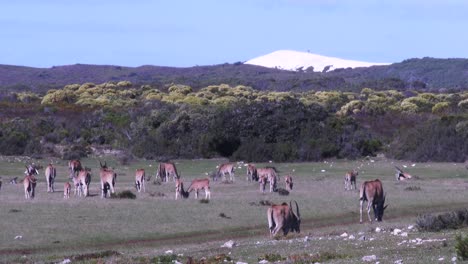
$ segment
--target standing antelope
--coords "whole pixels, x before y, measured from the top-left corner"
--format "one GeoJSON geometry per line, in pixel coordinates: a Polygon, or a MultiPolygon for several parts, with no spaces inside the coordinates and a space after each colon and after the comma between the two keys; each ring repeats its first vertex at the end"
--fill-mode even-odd
{"type": "Polygon", "coordinates": [[[235,178],[234,172],[235,168],[235,164],[231,163],[220,164],[219,166],[216,177],[215,179],[221,177],[221,175],[224,181],[226,178],[226,174],[229,174],[230,178],[231,181],[234,182],[234,176],[235,178]]]}
{"type": "Polygon", "coordinates": [[[286,187],[286,190],[291,191],[292,191],[293,187],[293,180],[291,175],[286,175],[284,178],[285,183],[286,187]]]}
{"type": "Polygon", "coordinates": [[[26,175],[23,181],[25,196],[26,199],[30,199],[34,198],[35,194],[35,189],[37,181],[35,177],[31,174],[30,175],[26,175]]]}
{"type": "Polygon", "coordinates": [[[259,179],[257,172],[257,168],[252,164],[248,164],[247,167],[247,180],[250,181],[258,181],[259,179]]]}
{"type": "Polygon", "coordinates": [[[47,192],[54,192],[54,182],[56,175],[56,168],[51,164],[50,164],[46,167],[45,171],[45,175],[47,184],[47,192]]]}
{"type": "Polygon", "coordinates": [[[70,174],[69,178],[71,179],[74,177],[72,176],[77,176],[80,170],[81,172],[82,168],[83,170],[80,160],[70,160],[68,164],[68,169],[69,167],[70,174]]]}
{"type": "Polygon", "coordinates": [[[180,178],[178,174],[177,169],[174,163],[170,162],[165,162],[167,163],[160,163],[156,174],[156,178],[159,177],[160,177],[161,181],[169,182],[169,177],[172,176],[174,181],[180,178]]]}
{"type": "Polygon", "coordinates": [[[74,194],[75,196],[78,189],[78,194],[81,198],[82,194],[85,197],[89,196],[89,187],[91,179],[91,175],[90,170],[86,168],[87,169],[81,170],[79,171],[77,176],[72,178],[75,186],[75,190],[74,194]]]}
{"type": "Polygon", "coordinates": [[[267,213],[268,223],[271,236],[275,236],[280,230],[283,230],[283,234],[287,235],[289,231],[300,233],[300,224],[301,222],[299,209],[298,205],[296,201],[294,201],[296,205],[296,209],[297,215],[293,210],[292,204],[290,201],[289,205],[286,203],[282,203],[281,205],[277,205],[273,204],[272,206],[268,208],[267,213]]]}
{"type": "Polygon", "coordinates": [[[354,185],[354,189],[356,190],[356,178],[358,175],[358,171],[354,170],[352,171],[348,171],[345,175],[344,181],[345,185],[345,190],[352,190],[354,185]]]}
{"type": "Polygon", "coordinates": [[[65,199],[69,199],[70,198],[70,194],[71,184],[69,182],[65,182],[67,183],[64,183],[64,197],[65,199]]]}
{"type": "Polygon", "coordinates": [[[100,170],[101,190],[101,198],[105,198],[107,193],[106,189],[107,187],[106,185],[107,183],[111,191],[111,193],[115,193],[114,188],[115,183],[117,176],[117,174],[112,170],[107,167],[106,162],[105,162],[104,166],[100,161],[101,170],[100,170]]]}
{"type": "Polygon", "coordinates": [[[145,192],[145,170],[143,169],[137,169],[135,173],[135,185],[138,192],[141,192],[142,187],[143,188],[143,192],[145,192]]]}
{"type": "Polygon", "coordinates": [[[263,193],[265,190],[265,186],[268,181],[270,184],[270,192],[274,192],[277,191],[277,177],[276,173],[277,171],[275,167],[267,167],[265,168],[258,168],[257,170],[258,178],[259,176],[260,189],[263,193]]]}
{"type": "Polygon", "coordinates": [[[180,195],[184,198],[188,198],[189,194],[189,192],[185,191],[183,185],[183,183],[181,179],[176,179],[176,187],[175,200],[177,200],[179,195],[180,195]]]}
{"type": "Polygon", "coordinates": [[[367,211],[368,217],[370,222],[372,222],[370,215],[371,206],[373,208],[375,221],[382,221],[383,215],[387,205],[384,206],[385,202],[385,195],[383,189],[382,184],[380,180],[377,179],[373,181],[366,181],[360,185],[360,223],[362,223],[362,215],[363,205],[364,201],[368,201],[367,206],[367,211]]]}
{"type": "Polygon", "coordinates": [[[37,175],[39,174],[38,169],[38,167],[33,163],[34,164],[29,164],[31,165],[26,166],[25,175],[37,175]]]}

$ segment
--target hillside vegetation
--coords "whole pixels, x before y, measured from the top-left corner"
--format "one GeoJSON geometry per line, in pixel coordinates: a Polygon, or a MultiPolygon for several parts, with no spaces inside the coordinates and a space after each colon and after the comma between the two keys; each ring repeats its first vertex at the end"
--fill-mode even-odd
{"type": "Polygon", "coordinates": [[[159,86],[169,83],[175,83],[187,85],[196,90],[215,84],[223,83],[232,86],[242,85],[251,87],[257,90],[286,91],[329,90],[351,91],[358,92],[365,86],[376,90],[389,90],[387,89],[437,91],[441,92],[466,90],[468,86],[468,59],[445,59],[423,58],[421,59],[412,59],[386,66],[376,66],[364,68],[346,69],[338,69],[328,72],[314,72],[312,68],[304,69],[297,71],[288,71],[244,64],[240,62],[229,64],[183,68],[152,66],[129,67],[102,65],[86,65],[80,64],[65,66],[55,66],[51,68],[38,68],[4,65],[0,65],[0,91],[33,91],[39,93],[43,93],[52,88],[60,88],[71,83],[81,83],[90,82],[97,83],[127,81],[140,85],[148,84],[154,86],[159,86]]]}
{"type": "Polygon", "coordinates": [[[157,86],[147,85],[136,85],[128,81],[115,82],[72,84],[59,89],[51,89],[46,93],[20,92],[4,94],[1,101],[0,154],[7,155],[58,156],[66,159],[85,156],[94,148],[112,148],[124,151],[122,159],[127,159],[133,156],[154,159],[227,157],[232,159],[250,161],[313,161],[333,157],[351,159],[383,153],[391,158],[421,161],[466,161],[468,154],[468,92],[449,93],[405,92],[394,90],[377,91],[366,87],[358,92],[324,91],[285,92],[256,90],[249,86],[211,85],[196,90],[187,85],[175,84],[157,86]]]}

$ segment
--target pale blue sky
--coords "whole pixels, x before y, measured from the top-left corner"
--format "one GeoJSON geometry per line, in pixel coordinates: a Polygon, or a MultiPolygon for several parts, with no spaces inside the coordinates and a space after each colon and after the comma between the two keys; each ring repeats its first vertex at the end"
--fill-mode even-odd
{"type": "Polygon", "coordinates": [[[372,62],[399,62],[405,59],[426,56],[440,58],[468,58],[468,1],[456,0],[260,0],[128,0],[20,0],[14,1],[0,0],[0,64],[46,67],[79,63],[131,66],[151,65],[185,67],[199,65],[208,65],[243,61],[281,49],[305,51],[322,55],[372,62]]]}

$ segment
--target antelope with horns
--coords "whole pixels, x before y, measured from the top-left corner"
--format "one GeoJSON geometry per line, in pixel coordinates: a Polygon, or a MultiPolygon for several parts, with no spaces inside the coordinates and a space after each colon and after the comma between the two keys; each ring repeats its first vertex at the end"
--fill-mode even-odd
{"type": "Polygon", "coordinates": [[[382,184],[380,180],[377,179],[373,181],[366,181],[361,184],[360,189],[360,223],[362,223],[362,217],[363,203],[367,200],[367,212],[370,223],[372,220],[370,216],[370,211],[372,207],[374,213],[374,217],[378,222],[382,221],[383,215],[387,205],[384,206],[386,198],[383,189],[382,184]]]}
{"type": "Polygon", "coordinates": [[[223,180],[227,179],[226,178],[226,174],[229,174],[230,178],[231,181],[234,182],[235,174],[234,175],[235,169],[235,164],[233,163],[226,163],[218,166],[218,170],[216,175],[215,180],[219,179],[222,175],[223,180]]]}
{"type": "Polygon", "coordinates": [[[180,178],[176,167],[174,163],[170,162],[166,162],[164,163],[160,163],[157,170],[156,177],[160,177],[161,181],[166,182],[168,182],[170,177],[171,176],[172,176],[174,181],[180,178]]]}
{"type": "Polygon", "coordinates": [[[69,178],[72,179],[73,177],[78,175],[79,171],[81,171],[83,168],[81,163],[80,160],[74,159],[76,160],[70,160],[68,164],[68,166],[70,174],[69,178]]]}

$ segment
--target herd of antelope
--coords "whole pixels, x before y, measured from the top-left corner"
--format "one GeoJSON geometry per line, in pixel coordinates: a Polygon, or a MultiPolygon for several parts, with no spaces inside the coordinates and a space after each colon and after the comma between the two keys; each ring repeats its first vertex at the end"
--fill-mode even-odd
{"type": "MultiPolygon", "coordinates": [[[[184,187],[183,182],[174,163],[170,162],[161,162],[157,168],[155,180],[159,179],[163,182],[175,181],[175,201],[180,197],[187,198],[192,191],[197,200],[199,191],[203,190],[205,194],[205,199],[211,199],[210,178],[201,178],[192,180],[186,191],[184,187]]],[[[285,236],[289,231],[300,233],[300,222],[301,222],[298,203],[294,201],[296,213],[291,203],[284,203],[280,205],[272,204],[267,211],[268,224],[271,236],[275,236],[281,230],[285,236]]],[[[382,221],[383,215],[386,208],[385,201],[386,197],[380,179],[366,181],[361,184],[359,190],[360,212],[360,223],[362,223],[362,215],[364,204],[367,200],[367,213],[369,221],[382,221]],[[372,208],[375,217],[369,216],[372,208]]],[[[64,198],[69,200],[72,187],[76,196],[89,196],[89,187],[91,180],[91,169],[82,166],[80,160],[70,160],[68,164],[69,178],[72,182],[64,182],[64,198]]],[[[278,172],[275,167],[256,168],[254,164],[246,164],[246,174],[248,182],[259,181],[260,192],[264,193],[266,184],[269,183],[269,192],[276,192],[279,179],[278,172]]],[[[101,198],[107,197],[109,193],[115,193],[117,174],[114,170],[108,167],[106,162],[100,163],[100,180],[101,198]]],[[[25,199],[34,199],[37,181],[36,176],[40,167],[33,164],[26,167],[25,176],[23,180],[25,199]]],[[[236,163],[226,163],[218,166],[213,178],[214,182],[220,179],[226,181],[228,175],[230,182],[234,183],[236,163]]],[[[151,180],[151,175],[147,177],[144,169],[136,169],[135,174],[135,187],[138,192],[145,191],[145,182],[151,180]]],[[[57,173],[56,168],[49,163],[45,170],[45,174],[47,186],[47,192],[55,192],[54,183],[57,173]]],[[[344,185],[345,191],[356,189],[356,181],[359,174],[356,170],[346,172],[344,179],[344,185]]],[[[396,181],[410,179],[411,175],[404,172],[396,166],[396,181]]],[[[283,180],[287,191],[293,191],[293,179],[291,175],[286,175],[283,180]]]]}

